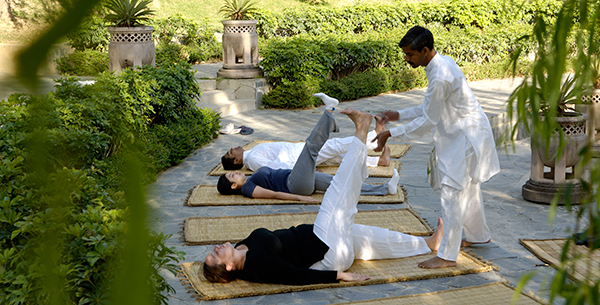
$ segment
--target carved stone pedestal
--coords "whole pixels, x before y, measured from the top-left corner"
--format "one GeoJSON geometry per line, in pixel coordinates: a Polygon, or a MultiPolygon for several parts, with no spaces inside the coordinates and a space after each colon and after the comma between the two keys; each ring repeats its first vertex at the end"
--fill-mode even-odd
{"type": "Polygon", "coordinates": [[[263,76],[263,72],[258,66],[258,36],[256,30],[256,20],[223,20],[224,32],[222,37],[223,53],[223,68],[217,72],[217,77],[234,78],[242,79],[247,78],[259,78],[263,76]]]}
{"type": "Polygon", "coordinates": [[[152,37],[152,32],[154,28],[151,26],[144,26],[140,27],[107,27],[110,34],[109,53],[109,62],[110,70],[119,73],[123,69],[138,66],[148,65],[155,66],[155,46],[152,37]]]}
{"type": "MultiPolygon", "coordinates": [[[[529,201],[549,204],[559,190],[565,190],[566,186],[571,184],[570,202],[574,204],[578,204],[582,195],[579,180],[583,174],[576,166],[580,159],[579,152],[585,145],[587,140],[587,136],[585,130],[587,115],[583,115],[567,117],[558,117],[557,120],[563,129],[566,143],[563,149],[560,159],[556,160],[555,155],[559,148],[558,136],[552,138],[546,155],[546,147],[540,140],[532,138],[531,143],[531,170],[530,179],[522,188],[522,194],[523,198],[529,201]]],[[[564,204],[564,199],[560,201],[564,204]]]]}

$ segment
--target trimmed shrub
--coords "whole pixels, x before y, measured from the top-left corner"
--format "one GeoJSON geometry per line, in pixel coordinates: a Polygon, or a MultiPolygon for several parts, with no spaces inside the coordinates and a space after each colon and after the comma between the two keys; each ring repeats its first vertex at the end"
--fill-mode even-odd
{"type": "Polygon", "coordinates": [[[260,36],[265,38],[293,36],[301,34],[322,35],[338,33],[364,33],[374,31],[388,30],[409,25],[426,25],[432,23],[439,23],[445,26],[456,26],[460,28],[472,26],[482,29],[492,25],[517,24],[532,24],[537,14],[547,20],[552,20],[560,8],[562,2],[558,0],[544,0],[529,2],[516,2],[509,0],[451,0],[449,1],[415,3],[399,2],[395,5],[384,5],[362,4],[354,6],[330,7],[318,7],[308,10],[301,8],[284,9],[281,13],[276,13],[260,10],[253,16],[258,20],[257,31],[260,36]]]}
{"type": "Polygon", "coordinates": [[[57,71],[64,76],[96,76],[101,73],[109,70],[109,60],[107,52],[88,49],[81,51],[77,50],[67,56],[57,59],[57,71]]]}
{"type": "Polygon", "coordinates": [[[311,96],[312,94],[317,92],[318,86],[318,81],[307,79],[302,81],[289,82],[285,80],[278,86],[272,89],[269,94],[264,96],[262,101],[267,106],[278,108],[292,109],[301,108],[311,108],[322,103],[320,99],[311,96]]]}

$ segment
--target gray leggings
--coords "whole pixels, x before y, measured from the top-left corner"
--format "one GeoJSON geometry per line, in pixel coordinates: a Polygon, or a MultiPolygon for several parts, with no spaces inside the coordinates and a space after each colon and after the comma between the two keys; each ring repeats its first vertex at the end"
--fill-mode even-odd
{"type": "MultiPolygon", "coordinates": [[[[328,174],[317,172],[315,170],[318,153],[321,148],[328,139],[331,132],[337,130],[337,125],[332,113],[325,110],[320,119],[313,129],[311,133],[306,139],[306,143],[291,172],[288,177],[287,186],[291,194],[305,195],[309,195],[313,194],[315,190],[325,191],[330,185],[333,176],[328,174]]],[[[363,183],[361,189],[361,195],[388,195],[388,184],[374,185],[363,183]]]]}

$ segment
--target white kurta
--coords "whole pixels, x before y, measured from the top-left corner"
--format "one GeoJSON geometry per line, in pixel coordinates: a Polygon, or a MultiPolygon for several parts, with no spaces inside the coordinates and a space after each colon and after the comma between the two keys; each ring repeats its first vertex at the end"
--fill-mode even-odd
{"type": "Polygon", "coordinates": [[[464,75],[453,59],[447,56],[436,54],[425,68],[427,78],[429,82],[422,105],[397,111],[401,121],[412,120],[408,123],[389,130],[393,137],[403,136],[404,140],[418,139],[432,130],[435,149],[437,154],[439,170],[448,178],[442,182],[460,189],[468,184],[470,176],[475,183],[486,181],[500,171],[499,163],[494,139],[489,121],[471,90],[464,75]],[[466,156],[472,147],[476,155],[475,167],[467,171],[466,156]]]}
{"type": "Polygon", "coordinates": [[[437,165],[440,172],[437,178],[442,186],[441,198],[442,206],[442,217],[444,221],[444,234],[438,256],[447,260],[455,261],[459,251],[463,228],[468,229],[466,239],[471,242],[483,242],[489,240],[491,236],[485,220],[479,184],[486,181],[500,171],[499,163],[493,135],[489,121],[471,90],[464,75],[452,58],[437,53],[424,69],[429,82],[422,105],[398,111],[400,121],[411,121],[390,130],[392,137],[401,137],[405,140],[417,139],[432,131],[437,160],[437,165]]]}
{"type": "MultiPolygon", "coordinates": [[[[243,156],[244,165],[251,170],[254,171],[263,166],[265,166],[276,169],[292,169],[304,147],[304,143],[277,142],[261,143],[250,150],[244,151],[243,156]]],[[[354,137],[346,137],[344,138],[334,138],[327,140],[319,152],[316,162],[317,165],[323,164],[332,165],[336,165],[340,163],[344,155],[347,151],[354,137]]],[[[374,149],[377,143],[369,143],[377,134],[374,130],[368,133],[367,139],[369,144],[368,149],[374,149]]],[[[372,167],[376,167],[379,161],[379,157],[367,157],[367,166],[372,167]]]]}

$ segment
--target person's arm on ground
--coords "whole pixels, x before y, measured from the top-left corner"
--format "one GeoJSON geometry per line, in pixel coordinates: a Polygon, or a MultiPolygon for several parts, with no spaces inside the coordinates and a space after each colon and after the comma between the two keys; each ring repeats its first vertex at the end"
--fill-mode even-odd
{"type": "Polygon", "coordinates": [[[274,191],[258,186],[257,185],[252,193],[252,198],[274,199],[289,200],[302,201],[315,202],[319,202],[318,200],[309,196],[305,196],[294,194],[282,192],[278,192],[274,191]]]}

